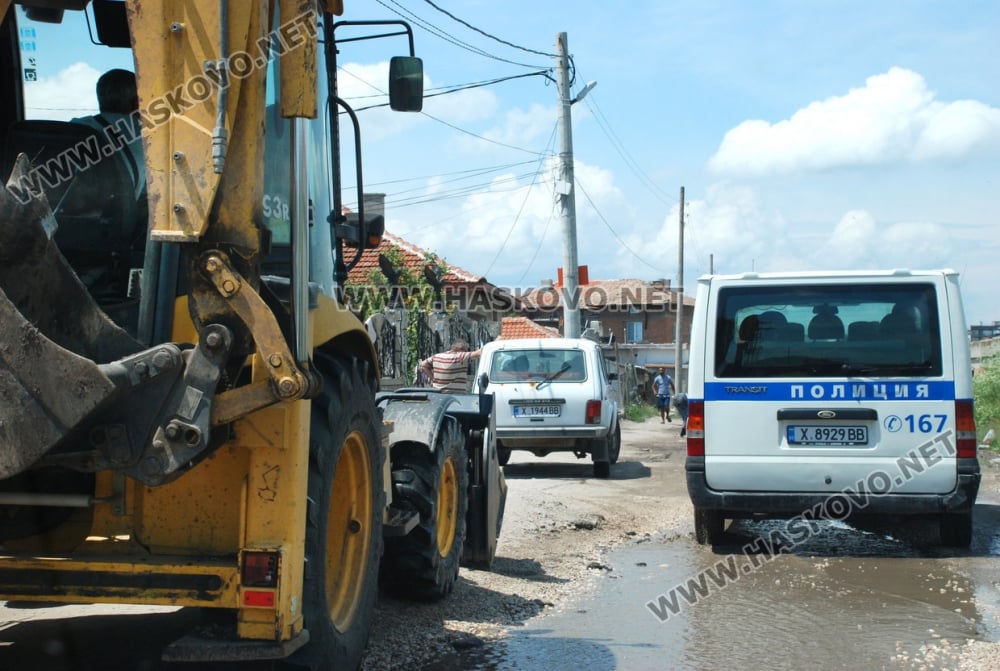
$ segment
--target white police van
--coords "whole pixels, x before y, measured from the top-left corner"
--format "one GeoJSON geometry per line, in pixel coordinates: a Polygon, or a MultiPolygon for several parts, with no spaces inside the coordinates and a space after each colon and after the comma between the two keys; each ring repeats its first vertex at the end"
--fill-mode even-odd
{"type": "MultiPolygon", "coordinates": [[[[691,337],[686,471],[688,488],[695,511],[696,537],[699,543],[719,543],[728,518],[763,516],[791,519],[839,519],[873,513],[937,515],[943,545],[968,546],[972,535],[972,512],[980,481],[973,411],[970,355],[957,273],[950,271],[886,271],[717,275],[699,278],[691,337]]],[[[803,540],[812,525],[788,525],[787,543],[803,540]]]]}

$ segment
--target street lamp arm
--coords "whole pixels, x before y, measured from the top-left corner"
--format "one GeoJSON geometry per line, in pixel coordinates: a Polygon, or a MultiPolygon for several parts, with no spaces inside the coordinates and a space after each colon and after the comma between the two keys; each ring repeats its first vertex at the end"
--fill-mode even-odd
{"type": "Polygon", "coordinates": [[[570,101],[570,104],[574,104],[583,100],[586,96],[592,89],[596,87],[598,81],[592,81],[587,83],[585,87],[570,101]]]}

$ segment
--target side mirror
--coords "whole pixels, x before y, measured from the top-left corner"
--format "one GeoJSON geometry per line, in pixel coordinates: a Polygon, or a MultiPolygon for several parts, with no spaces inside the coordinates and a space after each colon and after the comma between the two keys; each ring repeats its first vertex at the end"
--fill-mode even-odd
{"type": "Polygon", "coordinates": [[[393,111],[418,112],[422,110],[423,90],[423,74],[422,59],[411,56],[407,57],[397,56],[390,59],[389,76],[389,88],[390,106],[393,111]]]}
{"type": "Polygon", "coordinates": [[[477,384],[479,392],[482,393],[486,390],[489,384],[489,377],[487,373],[483,372],[478,376],[477,380],[477,384]]]}

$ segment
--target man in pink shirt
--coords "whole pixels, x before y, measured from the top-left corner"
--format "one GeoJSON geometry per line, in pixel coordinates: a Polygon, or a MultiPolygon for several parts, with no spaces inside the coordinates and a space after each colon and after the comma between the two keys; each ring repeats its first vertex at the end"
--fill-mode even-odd
{"type": "Polygon", "coordinates": [[[469,344],[462,340],[456,340],[449,351],[436,354],[422,361],[420,366],[430,379],[431,386],[442,391],[464,393],[468,391],[468,369],[470,362],[480,357],[481,350],[469,351],[469,344]]]}

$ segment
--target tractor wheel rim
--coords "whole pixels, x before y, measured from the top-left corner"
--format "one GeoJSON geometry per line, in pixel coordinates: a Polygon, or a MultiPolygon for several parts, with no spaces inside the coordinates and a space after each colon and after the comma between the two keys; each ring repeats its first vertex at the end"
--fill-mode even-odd
{"type": "Polygon", "coordinates": [[[365,587],[372,537],[371,521],[373,517],[373,486],[367,441],[359,432],[353,432],[344,441],[331,490],[326,545],[326,588],[331,621],[338,631],[347,631],[355,616],[365,587]]]}
{"type": "Polygon", "coordinates": [[[458,486],[457,475],[453,459],[449,457],[442,466],[437,499],[437,529],[438,551],[441,557],[446,557],[450,553],[456,534],[458,503],[458,486]]]}

